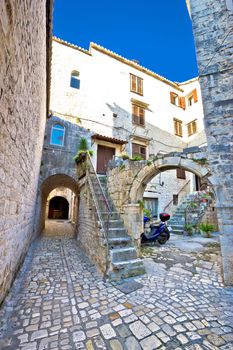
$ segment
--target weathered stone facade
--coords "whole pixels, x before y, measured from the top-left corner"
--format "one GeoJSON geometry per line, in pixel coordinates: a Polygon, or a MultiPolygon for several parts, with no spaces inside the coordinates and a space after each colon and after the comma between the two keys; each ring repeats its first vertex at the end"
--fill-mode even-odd
{"type": "Polygon", "coordinates": [[[32,1],[27,0],[19,1],[1,0],[0,5],[0,65],[1,69],[0,76],[0,120],[1,124],[0,139],[0,161],[1,207],[0,214],[1,218],[0,239],[0,263],[1,267],[0,282],[0,304],[9,289],[15,274],[26,253],[33,236],[33,230],[37,190],[46,115],[46,58],[47,25],[49,1],[44,0],[32,1]]]}
{"type": "Polygon", "coordinates": [[[213,175],[211,180],[214,186],[216,193],[218,217],[220,229],[222,234],[221,241],[225,283],[228,285],[233,285],[233,136],[233,101],[232,97],[233,75],[233,42],[232,38],[233,22],[233,14],[231,2],[223,0],[216,1],[212,0],[190,0],[190,5],[193,28],[197,57],[204,108],[204,119],[206,130],[208,145],[208,156],[209,162],[213,175]]]}
{"type": "Polygon", "coordinates": [[[62,186],[71,189],[78,197],[78,179],[77,175],[76,164],[73,158],[76,155],[79,142],[81,137],[85,137],[90,140],[90,134],[88,131],[74,123],[52,116],[47,120],[45,132],[44,143],[39,182],[40,185],[38,194],[36,219],[37,225],[36,231],[39,233],[43,230],[46,217],[45,218],[46,208],[46,203],[50,192],[55,189],[62,186]],[[58,124],[64,126],[64,143],[63,147],[56,145],[52,145],[50,141],[51,137],[52,127],[58,124]]]}
{"type": "Polygon", "coordinates": [[[104,244],[103,237],[101,237],[101,232],[98,221],[96,210],[89,188],[86,183],[81,181],[80,186],[79,208],[78,213],[78,234],[77,239],[80,246],[85,252],[90,259],[97,267],[99,271],[103,274],[105,273],[106,265],[106,247],[104,244]]]}

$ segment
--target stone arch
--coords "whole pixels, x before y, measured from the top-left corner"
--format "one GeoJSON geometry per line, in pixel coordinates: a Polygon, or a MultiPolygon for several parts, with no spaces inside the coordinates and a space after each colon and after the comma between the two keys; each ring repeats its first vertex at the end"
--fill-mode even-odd
{"type": "Polygon", "coordinates": [[[159,158],[150,165],[146,165],[142,168],[139,171],[135,176],[130,187],[129,194],[128,203],[137,203],[138,200],[142,198],[145,189],[150,180],[161,172],[172,169],[181,168],[192,173],[193,173],[201,178],[208,176],[209,172],[207,165],[202,165],[192,159],[171,156],[169,157],[159,158]]]}
{"type": "Polygon", "coordinates": [[[38,203],[39,211],[37,215],[38,221],[38,226],[37,231],[41,232],[44,229],[45,217],[46,201],[50,192],[56,188],[61,187],[69,188],[76,195],[77,199],[79,195],[79,188],[78,183],[76,179],[76,176],[72,170],[67,169],[66,173],[62,173],[57,169],[53,169],[49,171],[43,179],[41,177],[38,199],[38,203]]]}

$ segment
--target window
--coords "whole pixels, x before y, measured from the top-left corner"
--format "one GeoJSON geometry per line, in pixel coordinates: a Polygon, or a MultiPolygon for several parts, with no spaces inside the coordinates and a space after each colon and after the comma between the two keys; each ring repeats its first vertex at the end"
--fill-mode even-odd
{"type": "Polygon", "coordinates": [[[188,137],[189,136],[190,136],[196,133],[197,131],[197,124],[196,120],[193,121],[187,124],[188,137]]]}
{"type": "Polygon", "coordinates": [[[194,98],[192,94],[189,98],[188,96],[188,106],[192,106],[194,103],[194,98]]]}
{"type": "Polygon", "coordinates": [[[143,95],[143,79],[139,77],[132,74],[130,74],[130,86],[131,92],[133,92],[137,93],[141,95],[143,95]]]}
{"type": "Polygon", "coordinates": [[[173,195],[173,205],[178,205],[178,195],[174,194],[173,195]]]}
{"type": "Polygon", "coordinates": [[[179,97],[179,95],[178,94],[174,92],[170,92],[170,102],[174,105],[175,105],[184,109],[186,108],[185,101],[185,97],[179,97]]]}
{"type": "Polygon", "coordinates": [[[140,156],[144,159],[146,159],[146,146],[140,145],[141,144],[132,143],[132,157],[136,156],[140,156]]]}
{"type": "Polygon", "coordinates": [[[77,89],[80,89],[80,85],[79,72],[74,72],[74,70],[71,74],[70,85],[70,87],[77,89]]]}
{"type": "Polygon", "coordinates": [[[176,93],[172,92],[170,92],[170,102],[175,105],[178,106],[179,106],[179,97],[176,93]]]}
{"type": "Polygon", "coordinates": [[[184,169],[178,168],[176,170],[176,175],[178,179],[186,179],[186,174],[184,169]]]}
{"type": "Polygon", "coordinates": [[[54,124],[52,127],[51,132],[50,144],[53,145],[63,146],[64,145],[64,141],[65,129],[62,125],[58,124],[54,124]]]}
{"type": "Polygon", "coordinates": [[[134,104],[132,104],[132,120],[133,124],[139,125],[141,126],[145,126],[145,108],[142,107],[134,104]]]}
{"type": "Polygon", "coordinates": [[[188,106],[192,106],[194,103],[198,102],[197,91],[195,88],[187,97],[187,100],[188,106]]]}
{"type": "Polygon", "coordinates": [[[183,133],[182,135],[182,121],[179,120],[174,118],[173,120],[174,124],[174,131],[175,135],[182,137],[183,133]]]}

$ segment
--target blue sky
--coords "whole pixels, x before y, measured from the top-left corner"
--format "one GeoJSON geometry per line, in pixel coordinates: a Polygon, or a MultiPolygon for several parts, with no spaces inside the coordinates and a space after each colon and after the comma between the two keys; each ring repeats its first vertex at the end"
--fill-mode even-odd
{"type": "Polygon", "coordinates": [[[88,49],[91,41],[101,45],[129,59],[137,59],[141,65],[173,81],[185,81],[198,75],[192,31],[191,23],[186,6],[185,0],[89,0],[55,0],[54,13],[54,20],[53,31],[55,35],[62,39],[88,49]]]}

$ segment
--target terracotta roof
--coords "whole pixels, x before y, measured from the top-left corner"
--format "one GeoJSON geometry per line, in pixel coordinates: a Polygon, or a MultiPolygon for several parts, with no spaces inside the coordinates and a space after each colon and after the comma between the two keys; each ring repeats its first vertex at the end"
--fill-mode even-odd
{"type": "Polygon", "coordinates": [[[117,144],[125,144],[129,142],[127,141],[118,139],[111,137],[98,134],[94,134],[93,136],[92,134],[92,139],[96,139],[105,141],[117,144]]]}

